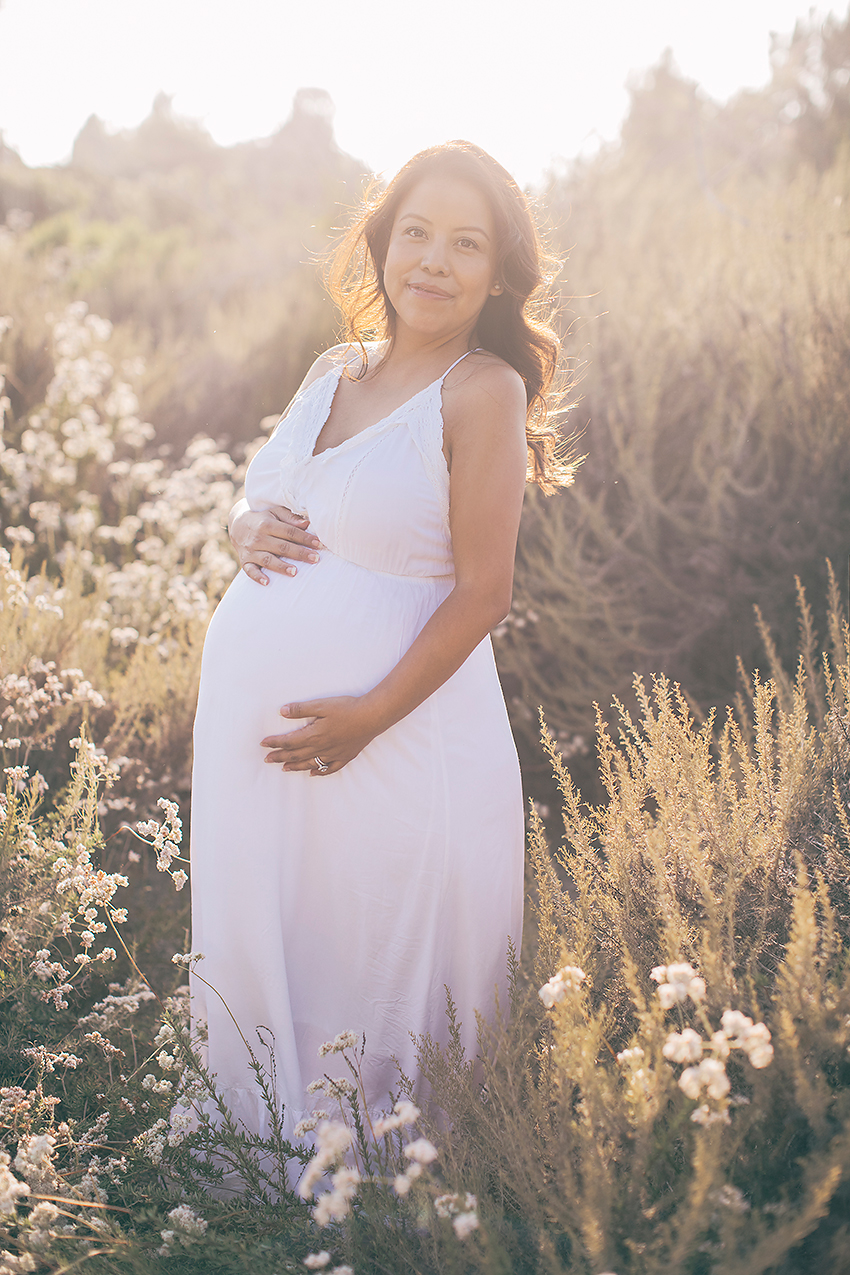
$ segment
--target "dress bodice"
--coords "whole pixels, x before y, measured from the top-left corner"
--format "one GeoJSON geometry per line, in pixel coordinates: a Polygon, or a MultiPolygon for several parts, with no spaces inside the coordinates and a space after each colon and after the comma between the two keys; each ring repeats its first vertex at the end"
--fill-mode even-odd
{"type": "Polygon", "coordinates": [[[446,373],[387,416],[339,444],[314,455],[316,443],[330,412],[343,367],[341,363],[297,393],[288,413],[251,462],[246,475],[246,499],[255,510],[279,503],[310,518],[310,529],[330,552],[375,572],[422,578],[454,574],[449,523],[449,475],[443,451],[442,388],[446,373]]]}

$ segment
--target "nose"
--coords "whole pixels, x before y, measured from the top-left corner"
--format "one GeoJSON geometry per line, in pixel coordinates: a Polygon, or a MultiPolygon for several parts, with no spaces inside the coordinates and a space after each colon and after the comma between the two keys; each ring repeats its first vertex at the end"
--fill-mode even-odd
{"type": "Polygon", "coordinates": [[[447,246],[444,240],[437,235],[426,242],[423,246],[421,261],[422,268],[432,274],[446,275],[449,271],[447,246]]]}

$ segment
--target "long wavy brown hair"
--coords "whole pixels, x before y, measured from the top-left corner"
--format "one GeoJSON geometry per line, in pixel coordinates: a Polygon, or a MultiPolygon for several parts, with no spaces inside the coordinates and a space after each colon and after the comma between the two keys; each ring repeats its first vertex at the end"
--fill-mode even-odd
{"type": "Polygon", "coordinates": [[[504,286],[498,295],[488,297],[476,324],[477,343],[516,369],[525,384],[527,400],[526,434],[529,452],[529,477],[548,493],[572,481],[577,463],[550,420],[564,393],[554,389],[561,344],[551,325],[552,313],[545,295],[562,264],[545,250],[526,197],[508,172],[485,151],[466,141],[453,141],[418,152],[399,172],[385,189],[372,188],[345,234],[326,257],[325,286],[343,314],[342,339],[361,347],[363,375],[368,367],[367,340],[393,340],[396,314],[384,288],[383,271],[392,229],[400,203],[414,185],[431,173],[456,177],[476,187],[488,201],[497,229],[495,273],[504,286]]]}

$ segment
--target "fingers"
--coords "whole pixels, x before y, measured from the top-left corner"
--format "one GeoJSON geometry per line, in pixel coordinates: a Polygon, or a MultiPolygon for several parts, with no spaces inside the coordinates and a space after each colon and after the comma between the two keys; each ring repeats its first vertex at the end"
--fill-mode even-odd
{"type": "Polygon", "coordinates": [[[279,765],[284,772],[288,773],[292,772],[307,771],[314,775],[323,776],[340,771],[346,763],[342,762],[337,762],[322,754],[322,760],[325,764],[325,768],[320,770],[316,764],[316,756],[312,755],[301,759],[291,759],[281,760],[281,758],[270,755],[265,758],[266,763],[279,765]]]}
{"type": "Polygon", "coordinates": [[[264,756],[264,763],[281,766],[284,771],[311,770],[318,774],[325,774],[335,767],[339,770],[340,766],[332,758],[316,751],[314,746],[294,751],[286,751],[278,748],[264,756]],[[322,760],[327,764],[328,770],[319,770],[316,764],[316,756],[321,756],[322,760]]]}
{"type": "Polygon", "coordinates": [[[318,701],[306,701],[298,703],[291,703],[281,706],[280,715],[288,719],[300,719],[309,717],[314,719],[322,715],[323,703],[327,712],[328,701],[316,700],[318,701]]]}
{"type": "Polygon", "coordinates": [[[318,548],[320,544],[314,537],[315,543],[299,543],[283,537],[257,534],[248,538],[240,548],[243,555],[249,555],[253,558],[263,554],[279,559],[314,563],[319,561],[318,548]]]}
{"type": "Polygon", "coordinates": [[[292,521],[278,517],[270,511],[257,514],[255,523],[247,529],[244,539],[244,546],[253,550],[270,549],[280,553],[280,541],[285,542],[289,554],[289,546],[302,546],[309,552],[323,547],[318,537],[307,529],[309,525],[306,519],[292,521]]]}
{"type": "Polygon", "coordinates": [[[255,581],[267,584],[268,580],[264,575],[264,571],[290,576],[297,575],[297,567],[286,559],[297,559],[311,566],[320,560],[317,553],[307,548],[289,545],[285,557],[279,552],[282,546],[280,541],[268,549],[250,554],[244,549],[237,550],[241,568],[255,581]]]}

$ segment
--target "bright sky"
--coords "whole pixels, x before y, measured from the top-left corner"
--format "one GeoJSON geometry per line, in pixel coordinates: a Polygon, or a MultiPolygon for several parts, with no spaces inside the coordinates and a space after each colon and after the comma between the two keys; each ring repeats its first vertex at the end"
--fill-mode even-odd
{"type": "MultiPolygon", "coordinates": [[[[627,79],[654,65],[668,45],[680,70],[721,101],[743,86],[758,87],[769,79],[769,31],[787,33],[808,10],[806,0],[573,0],[367,0],[360,4],[336,0],[59,0],[0,0],[0,131],[30,166],[67,160],[75,136],[90,114],[97,114],[112,128],[135,126],[145,117],[158,90],[173,94],[175,111],[200,120],[221,145],[269,135],[286,119],[298,87],[327,89],[336,105],[335,130],[340,147],[389,175],[419,148],[453,137],[466,137],[489,149],[523,184],[535,181],[555,156],[572,157],[615,135],[627,107],[627,79]]],[[[820,2],[816,12],[846,15],[848,1],[820,2]]]]}

